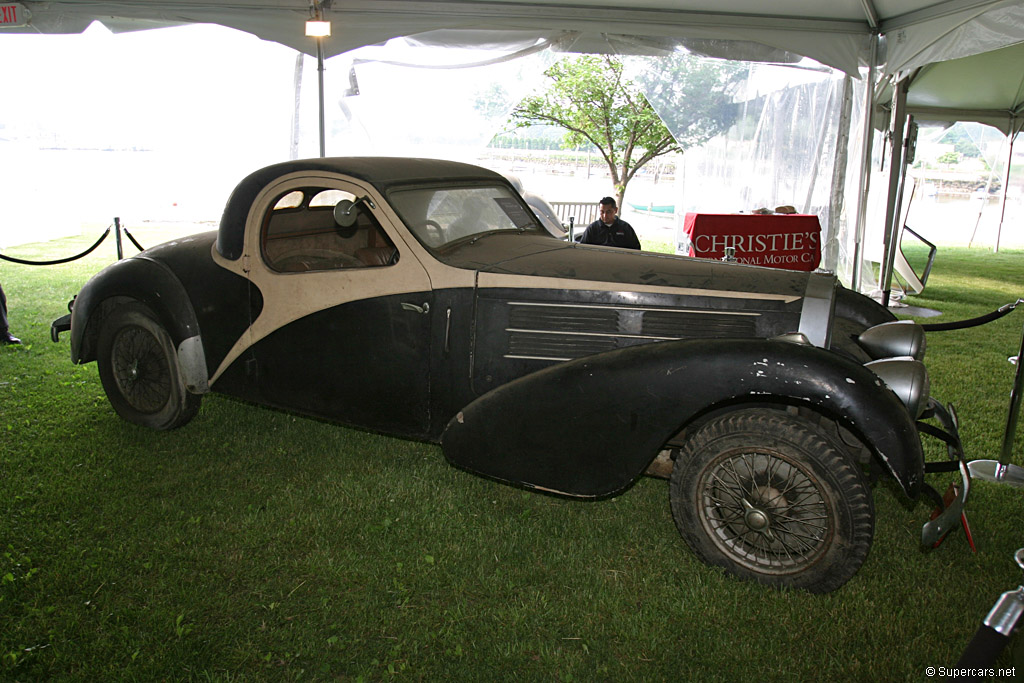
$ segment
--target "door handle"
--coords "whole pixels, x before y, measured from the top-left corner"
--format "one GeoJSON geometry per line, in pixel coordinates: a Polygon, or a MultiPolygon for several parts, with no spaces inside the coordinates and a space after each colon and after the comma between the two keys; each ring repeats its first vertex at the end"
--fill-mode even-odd
{"type": "Polygon", "coordinates": [[[401,305],[402,309],[405,310],[419,313],[424,314],[428,313],[430,309],[429,303],[425,302],[421,305],[406,302],[402,302],[401,305]]]}

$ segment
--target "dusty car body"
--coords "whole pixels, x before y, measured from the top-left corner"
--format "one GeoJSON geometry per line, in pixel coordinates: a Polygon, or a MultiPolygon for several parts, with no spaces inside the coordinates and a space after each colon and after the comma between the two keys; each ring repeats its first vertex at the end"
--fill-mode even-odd
{"type": "MultiPolygon", "coordinates": [[[[823,273],[804,273],[566,243],[544,228],[507,180],[487,170],[453,162],[412,159],[337,158],[288,162],[259,170],[242,181],[229,199],[218,231],[170,242],[108,267],[83,286],[68,319],[53,323],[58,331],[70,327],[72,362],[98,361],[102,384],[116,411],[128,420],[161,430],[181,426],[196,414],[202,394],[212,391],[382,432],[440,443],[450,463],[489,478],[560,495],[600,499],[626,490],[659,456],[671,462],[670,498],[678,529],[699,556],[738,575],[777,586],[832,591],[854,575],[868,553],[874,522],[868,471],[890,475],[911,499],[927,491],[918,419],[936,415],[952,451],[960,449],[954,418],[928,395],[923,332],[823,273]]],[[[947,529],[959,511],[951,508],[925,532],[933,536],[947,529]]]]}

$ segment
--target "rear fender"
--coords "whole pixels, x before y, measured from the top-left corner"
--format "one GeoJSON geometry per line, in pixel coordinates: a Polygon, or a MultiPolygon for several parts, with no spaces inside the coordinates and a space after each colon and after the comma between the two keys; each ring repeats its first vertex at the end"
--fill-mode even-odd
{"type": "Polygon", "coordinates": [[[635,482],[670,438],[702,413],[728,403],[771,402],[810,406],[836,419],[863,438],[910,496],[915,498],[923,478],[923,455],[915,424],[898,398],[874,373],[859,364],[812,346],[776,340],[684,340],[633,346],[556,365],[512,381],[479,397],[453,417],[442,436],[443,451],[451,464],[502,481],[576,497],[601,497],[615,494],[635,482]]]}
{"type": "Polygon", "coordinates": [[[175,344],[180,367],[186,387],[193,393],[206,393],[209,389],[207,368],[199,328],[192,305],[182,284],[169,268],[164,264],[139,256],[111,264],[88,281],[74,300],[71,316],[71,358],[74,363],[83,363],[96,360],[98,335],[104,319],[118,302],[133,300],[144,304],[153,311],[175,344]]]}

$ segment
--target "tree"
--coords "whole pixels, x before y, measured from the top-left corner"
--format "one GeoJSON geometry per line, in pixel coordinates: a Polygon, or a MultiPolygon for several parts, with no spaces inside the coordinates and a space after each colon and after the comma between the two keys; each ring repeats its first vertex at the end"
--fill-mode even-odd
{"type": "Polygon", "coordinates": [[[966,158],[981,158],[981,151],[968,132],[964,125],[954,125],[939,139],[939,143],[954,144],[954,151],[966,158]]]}
{"type": "Polygon", "coordinates": [[[723,62],[712,62],[680,55],[666,59],[636,83],[626,78],[624,62],[612,56],[586,55],[557,62],[544,73],[551,80],[545,92],[523,99],[512,112],[512,120],[517,128],[538,124],[551,124],[566,130],[564,142],[569,148],[588,142],[597,149],[609,169],[618,205],[622,206],[628,184],[642,167],[658,157],[703,143],[729,127],[735,119],[737,109],[732,103],[732,89],[738,78],[738,68],[723,62]],[[671,114],[668,128],[640,89],[641,84],[664,99],[662,110],[671,114]]]}

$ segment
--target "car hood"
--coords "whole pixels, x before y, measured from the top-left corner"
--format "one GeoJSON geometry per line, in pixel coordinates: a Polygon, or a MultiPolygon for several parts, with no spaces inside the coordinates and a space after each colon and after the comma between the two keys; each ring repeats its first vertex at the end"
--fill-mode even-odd
{"type": "Polygon", "coordinates": [[[802,271],[791,271],[680,256],[589,245],[569,244],[545,237],[510,234],[493,234],[437,256],[448,265],[490,274],[530,276],[565,280],[586,281],[650,287],[664,287],[752,292],[799,297],[805,294],[810,274],[802,271]]]}

